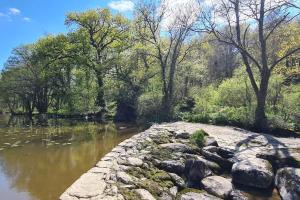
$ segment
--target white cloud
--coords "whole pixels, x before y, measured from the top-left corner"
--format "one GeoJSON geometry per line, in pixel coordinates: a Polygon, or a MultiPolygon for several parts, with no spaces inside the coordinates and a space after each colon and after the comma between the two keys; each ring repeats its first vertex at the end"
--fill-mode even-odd
{"type": "Polygon", "coordinates": [[[4,13],[0,12],[0,17],[4,17],[6,15],[4,13]]]}
{"type": "Polygon", "coordinates": [[[19,9],[15,8],[9,8],[9,14],[12,15],[17,15],[21,14],[21,11],[19,9]]]}
{"type": "Polygon", "coordinates": [[[32,21],[31,20],[31,18],[27,17],[23,17],[22,20],[28,22],[32,21]]]}
{"type": "Polygon", "coordinates": [[[134,7],[134,3],[132,1],[128,0],[122,0],[118,1],[113,1],[108,4],[108,6],[112,9],[119,10],[117,11],[123,12],[128,11],[132,11],[134,7]]]}

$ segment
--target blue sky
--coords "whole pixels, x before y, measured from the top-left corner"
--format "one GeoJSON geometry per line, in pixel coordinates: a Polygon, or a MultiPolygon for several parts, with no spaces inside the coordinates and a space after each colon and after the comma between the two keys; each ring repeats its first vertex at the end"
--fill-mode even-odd
{"type": "Polygon", "coordinates": [[[115,12],[121,12],[128,16],[132,11],[134,4],[132,1],[128,0],[0,0],[0,69],[2,69],[5,62],[10,55],[13,48],[23,44],[32,43],[42,36],[50,33],[54,34],[62,32],[67,32],[68,28],[64,24],[65,14],[72,11],[82,11],[93,8],[109,7],[115,12]]]}

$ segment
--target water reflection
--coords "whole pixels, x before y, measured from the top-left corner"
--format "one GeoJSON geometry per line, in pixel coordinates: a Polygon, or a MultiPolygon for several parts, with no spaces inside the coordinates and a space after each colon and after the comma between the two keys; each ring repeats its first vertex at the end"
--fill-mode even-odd
{"type": "Polygon", "coordinates": [[[98,160],[120,142],[130,137],[138,131],[134,126],[120,125],[111,123],[103,125],[91,122],[79,122],[60,120],[56,123],[48,121],[48,127],[38,127],[32,122],[28,126],[27,121],[18,119],[12,120],[7,124],[3,125],[4,120],[2,117],[0,124],[2,123],[2,128],[0,128],[0,146],[3,150],[0,153],[0,185],[6,185],[6,187],[0,187],[0,194],[4,195],[5,199],[14,199],[16,195],[21,195],[21,199],[35,199],[48,200],[57,199],[62,192],[83,173],[93,166],[98,160]],[[120,126],[127,126],[127,128],[120,130],[120,126]]]}

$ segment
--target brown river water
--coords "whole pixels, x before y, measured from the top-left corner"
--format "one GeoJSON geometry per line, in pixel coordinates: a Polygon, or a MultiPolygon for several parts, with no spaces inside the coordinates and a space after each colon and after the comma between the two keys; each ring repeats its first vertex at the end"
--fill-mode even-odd
{"type": "Polygon", "coordinates": [[[8,116],[0,116],[0,200],[51,200],[58,199],[61,193],[73,183],[82,174],[95,165],[97,161],[119,143],[143,130],[134,125],[108,123],[106,124],[101,124],[93,122],[86,122],[70,120],[56,120],[52,119],[43,122],[43,126],[40,126],[38,122],[19,117],[12,118],[8,116]]]}

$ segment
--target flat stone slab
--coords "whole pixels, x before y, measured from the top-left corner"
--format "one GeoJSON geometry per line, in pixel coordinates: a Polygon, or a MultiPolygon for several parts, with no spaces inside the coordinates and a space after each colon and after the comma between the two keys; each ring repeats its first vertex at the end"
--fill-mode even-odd
{"type": "Polygon", "coordinates": [[[71,197],[84,198],[91,198],[96,197],[102,194],[106,187],[106,185],[105,181],[102,180],[102,176],[98,174],[87,173],[83,175],[67,190],[66,194],[71,197]]]}

